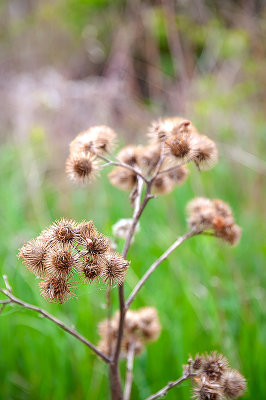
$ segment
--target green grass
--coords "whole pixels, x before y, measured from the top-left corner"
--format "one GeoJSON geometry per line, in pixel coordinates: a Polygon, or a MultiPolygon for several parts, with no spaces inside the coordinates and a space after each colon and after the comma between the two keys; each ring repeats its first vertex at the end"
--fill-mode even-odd
{"type": "MultiPolygon", "coordinates": [[[[187,183],[170,195],[151,201],[143,216],[141,228],[129,253],[131,264],[126,285],[127,295],[150,264],[173,242],[177,235],[186,232],[185,211],[186,203],[196,195],[203,195],[224,200],[231,204],[238,224],[243,227],[242,240],[237,247],[232,248],[213,238],[205,237],[195,237],[186,242],[154,273],[133,303],[134,308],[148,305],[157,307],[162,326],[162,333],[158,340],[148,346],[144,353],[135,360],[135,377],[133,386],[132,399],[143,399],[166,384],[170,380],[180,376],[188,355],[216,349],[228,357],[232,366],[239,369],[247,378],[248,390],[243,399],[263,399],[266,391],[265,376],[266,372],[265,275],[263,261],[264,256],[262,206],[259,197],[262,185],[255,173],[240,165],[232,164],[227,160],[221,160],[216,168],[200,175],[193,167],[187,183]]],[[[95,185],[82,188],[72,188],[64,177],[63,172],[46,169],[46,152],[28,143],[18,147],[8,143],[0,149],[0,168],[1,172],[0,189],[1,224],[0,235],[0,272],[7,274],[15,295],[26,301],[43,307],[70,325],[75,325],[77,329],[94,343],[98,340],[97,323],[106,316],[104,286],[95,285],[79,287],[78,292],[79,298],[62,305],[51,304],[42,299],[39,293],[37,280],[16,258],[18,248],[26,241],[35,236],[55,219],[64,216],[78,220],[93,219],[99,230],[110,236],[112,224],[122,217],[130,217],[132,211],[127,200],[127,195],[110,186],[105,175],[95,185]]],[[[50,322],[32,312],[16,306],[8,306],[0,316],[0,374],[1,400],[60,400],[109,399],[107,368],[85,346],[50,322]]],[[[189,399],[190,385],[188,381],[169,393],[167,399],[189,399]]],[[[114,308],[117,307],[117,292],[113,289],[114,308]]]]}

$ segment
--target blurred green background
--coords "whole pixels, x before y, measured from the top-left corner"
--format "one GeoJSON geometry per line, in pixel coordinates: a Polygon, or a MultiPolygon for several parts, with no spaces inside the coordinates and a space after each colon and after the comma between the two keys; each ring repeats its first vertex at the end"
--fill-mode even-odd
{"type": "MultiPolygon", "coordinates": [[[[0,112],[0,222],[0,276],[7,274],[15,295],[26,301],[44,308],[78,330],[94,343],[98,342],[97,323],[106,316],[104,285],[78,287],[78,298],[61,305],[47,303],[40,296],[37,281],[16,258],[18,248],[58,218],[92,219],[100,231],[110,236],[114,222],[132,215],[127,195],[110,186],[105,171],[94,184],[86,187],[73,187],[63,173],[69,142],[79,131],[92,125],[106,123],[116,129],[123,143],[144,143],[149,120],[160,116],[181,115],[192,120],[201,133],[205,133],[217,142],[220,153],[219,163],[214,169],[200,174],[192,165],[188,181],[169,195],[151,201],[143,216],[140,229],[129,253],[131,263],[126,284],[127,295],[149,265],[181,234],[187,231],[185,209],[187,201],[198,195],[221,199],[231,204],[237,223],[244,229],[240,245],[232,248],[211,237],[195,237],[186,242],[154,273],[133,304],[135,308],[148,305],[157,307],[162,327],[161,337],[135,360],[132,399],[143,399],[180,375],[189,354],[214,350],[221,351],[248,380],[248,390],[242,399],[261,399],[265,397],[266,356],[265,273],[264,184],[266,165],[263,160],[266,134],[265,54],[266,10],[264,1],[127,1],[87,0],[28,1],[11,0],[0,2],[0,46],[1,58],[0,96],[4,100],[0,112]]],[[[109,399],[108,370],[86,347],[40,316],[16,306],[7,306],[0,316],[0,398],[6,400],[109,399]]],[[[169,399],[187,399],[190,395],[190,383],[186,382],[168,394],[169,399]]],[[[117,308],[117,292],[113,289],[114,310],[117,308]]]]}

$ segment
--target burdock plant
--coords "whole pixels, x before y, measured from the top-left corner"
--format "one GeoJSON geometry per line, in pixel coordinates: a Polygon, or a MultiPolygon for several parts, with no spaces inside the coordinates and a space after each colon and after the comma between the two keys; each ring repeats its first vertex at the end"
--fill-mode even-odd
{"type": "MultiPolygon", "coordinates": [[[[97,177],[103,168],[114,167],[108,176],[112,185],[122,190],[129,191],[130,202],[134,209],[132,218],[122,218],[113,227],[113,236],[125,239],[122,255],[117,253],[112,240],[98,231],[92,221],[77,222],[63,218],[57,221],[20,249],[19,256],[25,266],[40,279],[40,294],[49,301],[63,303],[73,296],[79,281],[89,284],[102,281],[107,287],[107,300],[110,304],[110,290],[118,291],[119,301],[119,310],[112,316],[109,311],[107,320],[99,322],[98,328],[100,339],[98,345],[94,345],[85,337],[39,307],[29,304],[14,296],[6,276],[4,277],[6,288],[0,291],[8,298],[1,301],[3,309],[6,305],[13,303],[37,312],[50,320],[85,344],[108,365],[112,400],[129,400],[133,378],[133,363],[135,356],[144,351],[146,345],[160,336],[161,327],[156,309],[150,306],[135,310],[129,309],[138,293],[150,276],[169,255],[185,241],[192,237],[205,234],[217,237],[233,246],[240,240],[241,228],[235,224],[233,214],[229,206],[219,199],[195,198],[187,206],[189,231],[176,239],[171,245],[145,272],[127,299],[123,296],[128,268],[131,268],[127,255],[135,234],[139,229],[139,221],[149,201],[160,195],[169,193],[185,182],[188,175],[187,164],[194,163],[199,171],[209,169],[217,163],[218,155],[215,143],[205,135],[201,135],[190,121],[177,117],[154,122],[149,129],[147,143],[142,146],[129,145],[121,149],[115,158],[113,153],[116,142],[116,133],[108,126],[97,126],[80,133],[70,144],[70,153],[66,163],[66,173],[73,182],[80,184],[87,184],[97,177]],[[126,358],[127,366],[125,382],[120,379],[120,358],[126,358]]],[[[177,380],[170,382],[156,393],[150,396],[149,400],[161,398],[170,390],[185,380],[190,379],[192,384],[192,398],[199,400],[233,399],[242,395],[246,386],[245,380],[239,372],[231,369],[228,360],[223,356],[215,352],[188,358],[188,363],[183,368],[183,376],[177,380]]]]}

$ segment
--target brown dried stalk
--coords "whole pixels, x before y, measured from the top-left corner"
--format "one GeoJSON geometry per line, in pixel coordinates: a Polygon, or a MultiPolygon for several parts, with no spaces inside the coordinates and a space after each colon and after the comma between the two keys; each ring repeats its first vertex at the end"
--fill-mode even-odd
{"type": "Polygon", "coordinates": [[[190,379],[191,377],[197,375],[188,371],[181,376],[181,377],[175,381],[172,381],[170,382],[164,387],[156,393],[148,397],[146,400],[155,400],[163,397],[167,394],[169,390],[177,386],[186,380],[190,379]]]}

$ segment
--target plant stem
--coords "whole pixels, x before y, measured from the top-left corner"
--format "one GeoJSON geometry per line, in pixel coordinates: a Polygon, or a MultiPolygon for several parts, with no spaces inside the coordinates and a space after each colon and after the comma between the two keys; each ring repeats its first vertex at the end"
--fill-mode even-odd
{"type": "Polygon", "coordinates": [[[19,305],[23,307],[24,308],[34,311],[40,314],[44,317],[50,320],[67,332],[78,339],[78,340],[82,342],[88,347],[104,361],[109,364],[111,360],[106,356],[99,350],[90,342],[83,336],[77,332],[74,328],[70,328],[67,326],[61,321],[44,310],[38,307],[25,302],[21,300],[13,295],[12,294],[10,290],[0,289],[2,293],[6,295],[10,300],[10,303],[14,303],[19,305]]]}
{"type": "Polygon", "coordinates": [[[124,395],[124,399],[122,400],[130,400],[131,391],[133,379],[133,369],[135,350],[135,345],[134,343],[130,343],[127,355],[127,369],[125,383],[124,395]]]}
{"type": "Polygon", "coordinates": [[[163,397],[166,396],[167,392],[171,389],[182,383],[184,381],[191,378],[192,376],[196,375],[189,372],[185,373],[184,372],[183,376],[178,379],[178,380],[170,382],[164,387],[156,393],[148,397],[146,400],[155,400],[163,397]]]}

